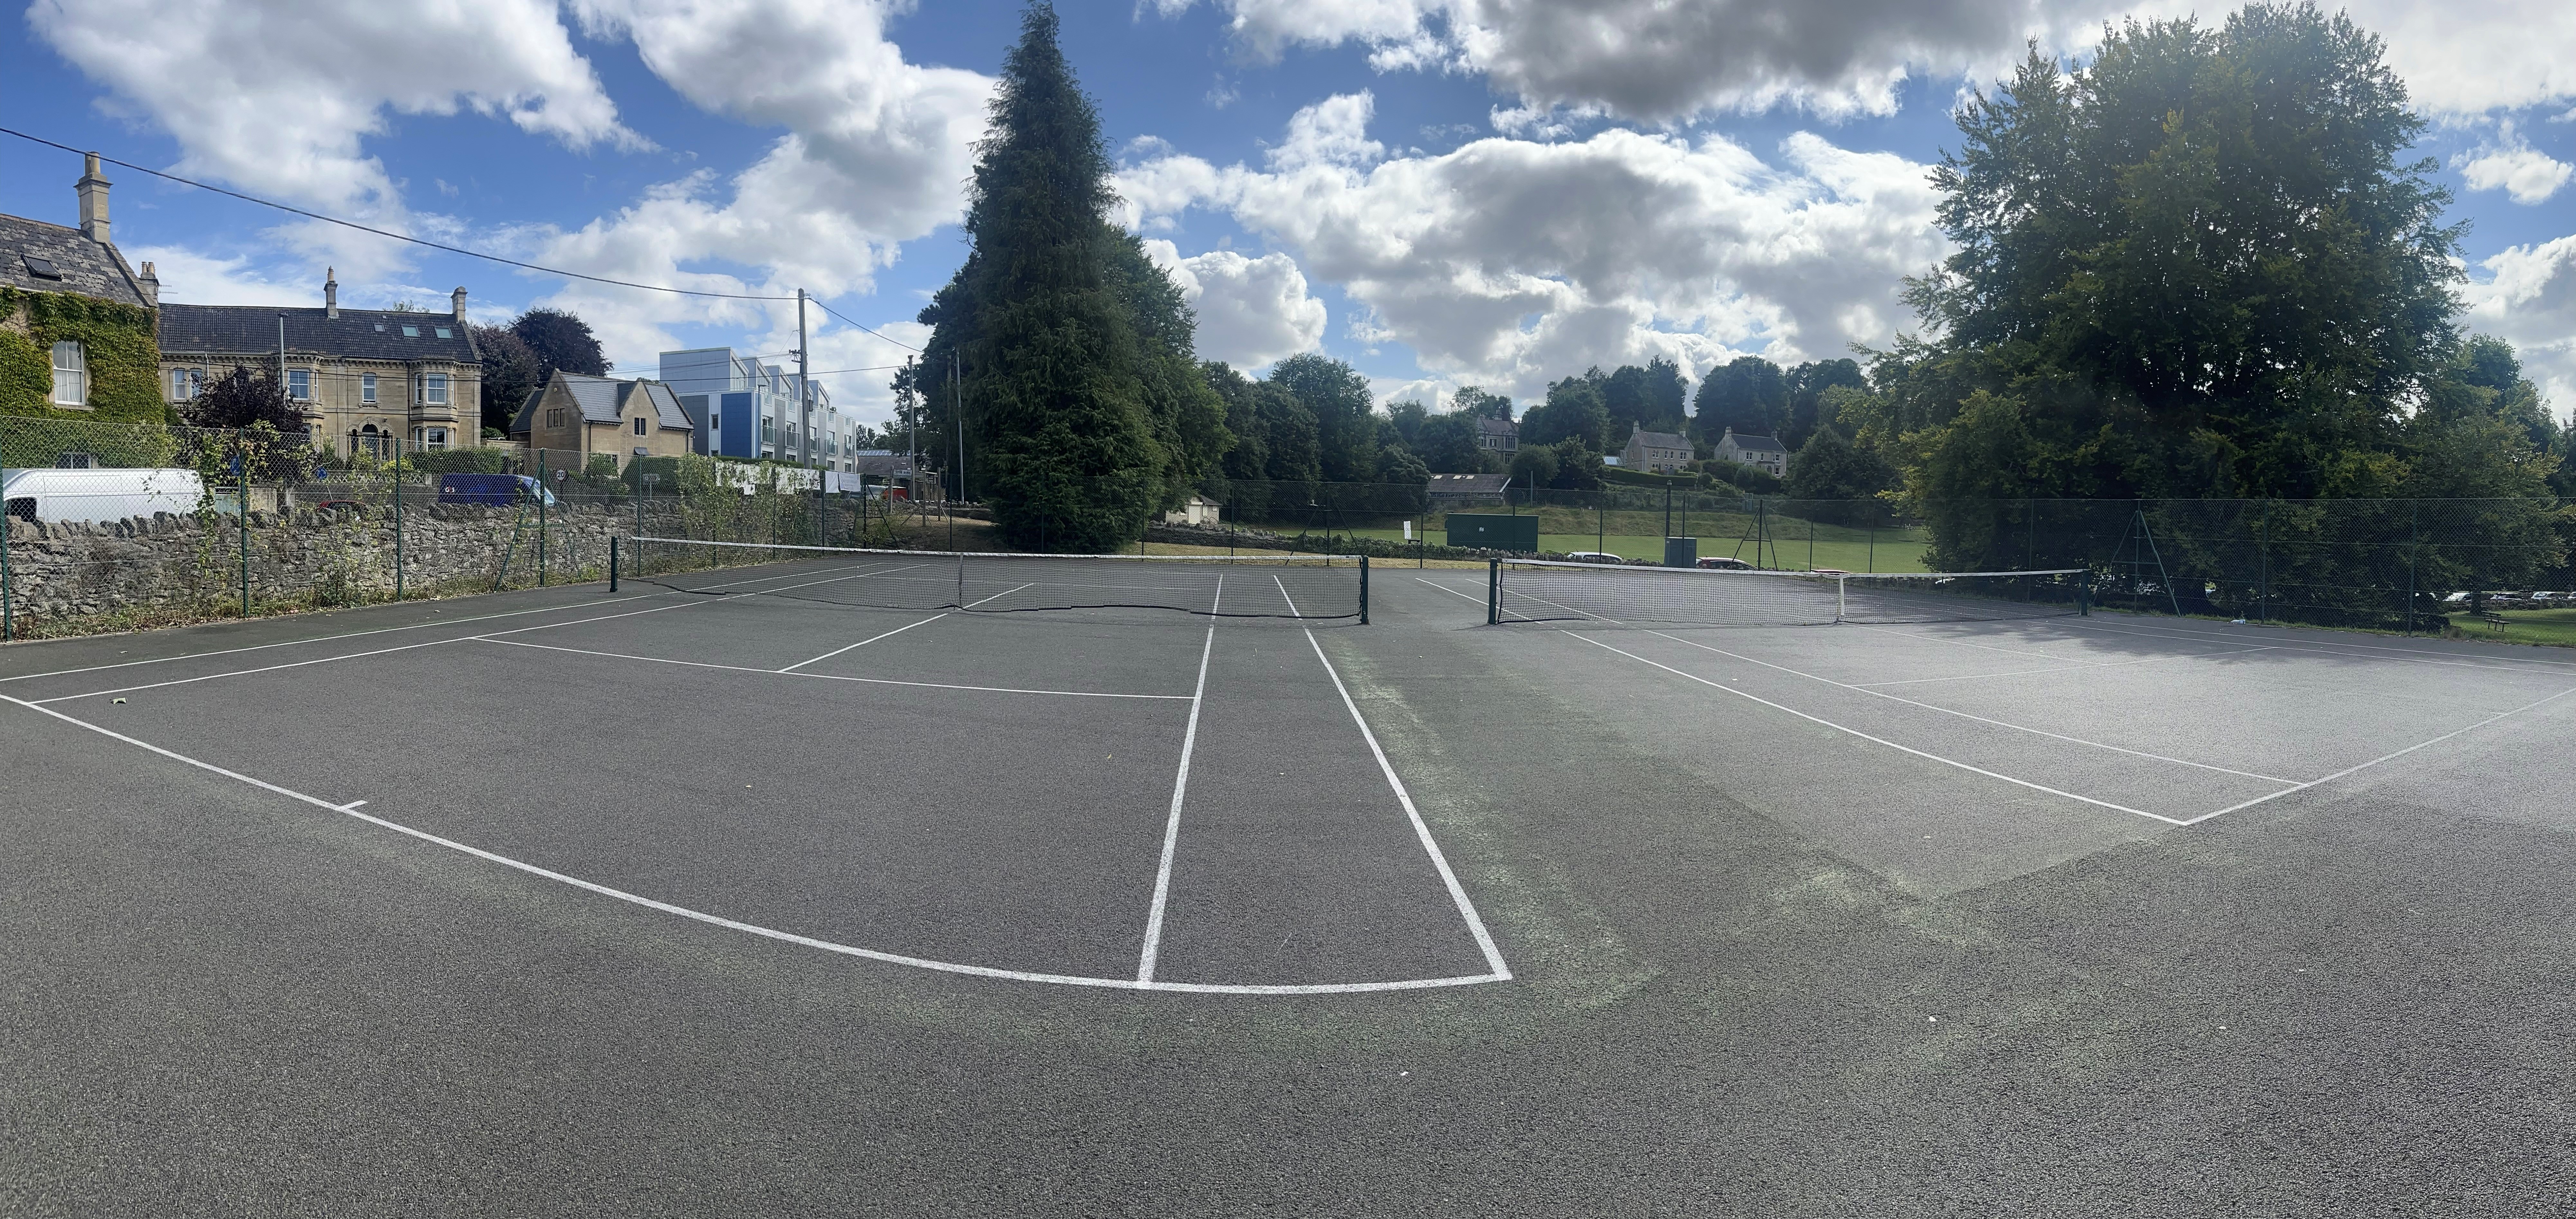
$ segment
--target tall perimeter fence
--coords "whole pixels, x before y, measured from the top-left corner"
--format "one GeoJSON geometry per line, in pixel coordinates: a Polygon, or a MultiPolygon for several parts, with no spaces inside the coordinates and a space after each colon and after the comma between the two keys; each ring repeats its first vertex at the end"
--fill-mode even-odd
{"type": "Polygon", "coordinates": [[[595,580],[607,576],[613,537],[646,535],[801,545],[929,546],[954,537],[960,522],[943,504],[868,493],[814,494],[809,470],[691,460],[639,461],[627,477],[587,471],[583,455],[508,447],[415,452],[389,441],[380,454],[316,452],[265,429],[223,430],[0,416],[0,501],[6,508],[5,545],[0,545],[0,639],[42,638],[595,580]]]}
{"type": "MultiPolygon", "coordinates": [[[[810,471],[693,459],[641,459],[621,475],[584,456],[507,448],[321,454],[271,433],[0,416],[0,466],[8,518],[0,559],[0,638],[35,638],[602,579],[614,536],[945,550],[999,550],[983,507],[901,499],[874,489],[818,495],[810,471]]],[[[2571,589],[2576,506],[2565,500],[2005,500],[1913,505],[1898,499],[1806,500],[1747,494],[1723,484],[1608,485],[1592,490],[1535,489],[1451,476],[1413,485],[1211,479],[1157,517],[1148,539],[1196,548],[1363,554],[1392,562],[1581,555],[1593,562],[1663,562],[1677,537],[1696,559],[1791,571],[1895,572],[2084,569],[2100,605],[2137,611],[2417,631],[2443,628],[2478,595],[2571,589]]]]}

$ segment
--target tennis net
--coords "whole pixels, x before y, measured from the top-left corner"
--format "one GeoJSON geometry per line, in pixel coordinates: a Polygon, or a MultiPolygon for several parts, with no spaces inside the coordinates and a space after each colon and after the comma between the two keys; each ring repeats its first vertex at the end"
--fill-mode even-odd
{"type": "Polygon", "coordinates": [[[2080,569],[2011,572],[1870,574],[1650,567],[1500,559],[1489,564],[1488,622],[1497,624],[1578,620],[1693,625],[1794,626],[1846,623],[1887,624],[2024,619],[2089,613],[2088,573],[2080,569]]]}
{"type": "Polygon", "coordinates": [[[1075,555],[887,550],[634,537],[618,539],[614,577],[697,595],[775,597],[869,608],[987,613],[1112,609],[1163,609],[1221,618],[1367,619],[1367,565],[1364,557],[1319,555],[1075,555]]]}

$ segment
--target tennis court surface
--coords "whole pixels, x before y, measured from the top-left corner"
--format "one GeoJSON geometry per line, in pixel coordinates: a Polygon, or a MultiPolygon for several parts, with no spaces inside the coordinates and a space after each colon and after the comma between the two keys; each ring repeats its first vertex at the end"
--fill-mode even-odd
{"type": "Polygon", "coordinates": [[[1262,559],[1014,559],[630,545],[618,590],[599,585],[0,650],[0,722],[10,754],[4,934],[20,953],[1,1036],[16,1063],[5,1210],[287,1213],[1242,1213],[1848,1213],[1895,1210],[2500,1212],[2563,1183],[2538,1146],[2567,1146],[2576,911],[2576,662],[2555,651],[2093,613],[2060,573],[1946,585],[1687,573],[1410,567],[1262,559]]]}

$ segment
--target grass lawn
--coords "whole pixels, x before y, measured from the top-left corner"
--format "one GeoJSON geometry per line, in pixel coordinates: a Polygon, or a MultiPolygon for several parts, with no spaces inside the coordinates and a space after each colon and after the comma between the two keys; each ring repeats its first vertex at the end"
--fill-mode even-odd
{"type": "Polygon", "coordinates": [[[2500,611],[2498,615],[2507,621],[2502,632],[2465,614],[2451,617],[2452,625],[2468,638],[2501,639],[2508,642],[2576,647],[2576,608],[2562,609],[2500,611]]]}
{"type": "MultiPolygon", "coordinates": [[[[1924,562],[1925,542],[1918,536],[1887,530],[1873,537],[1866,531],[1819,526],[1813,545],[1813,566],[1860,572],[1916,572],[1928,570],[1924,562]]],[[[1541,532],[1541,548],[1553,552],[1605,550],[1626,558],[1661,559],[1664,539],[1657,535],[1541,532]]],[[[1761,556],[1764,567],[1806,571],[1810,566],[1809,541],[1803,536],[1787,539],[1775,538],[1770,552],[1761,556]]],[[[1698,552],[1702,557],[1732,556],[1754,561],[1754,544],[1737,536],[1700,535],[1698,552]]],[[[1401,529],[1360,528],[1335,531],[1402,543],[1401,529]]],[[[1431,539],[1437,545],[1443,538],[1436,532],[1431,539]]]]}

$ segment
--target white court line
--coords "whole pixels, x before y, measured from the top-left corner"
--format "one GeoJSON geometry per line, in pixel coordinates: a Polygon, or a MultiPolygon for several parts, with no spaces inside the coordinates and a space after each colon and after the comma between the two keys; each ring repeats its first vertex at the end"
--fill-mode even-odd
{"type": "Polygon", "coordinates": [[[2348,776],[2486,726],[2508,717],[2543,705],[2576,692],[2576,686],[2548,696],[2419,743],[2308,782],[2189,819],[2180,824],[2189,825],[2254,806],[2348,776]]]}
{"type": "MultiPolygon", "coordinates": [[[[1164,925],[1189,772],[1217,622],[1211,621],[1206,635],[1176,776],[1141,950],[1137,981],[1141,984],[1151,983],[1156,969],[1160,941],[1164,925]]],[[[1223,573],[1219,574],[1210,614],[1215,615],[1221,606],[1223,573]]]]}
{"type": "Polygon", "coordinates": [[[481,641],[511,646],[601,657],[764,675],[908,687],[967,691],[1138,700],[1189,701],[1192,696],[1046,689],[997,687],[798,672],[785,674],[768,669],[574,648],[489,637],[476,637],[481,641]]]}
{"type": "MultiPolygon", "coordinates": [[[[1857,688],[1873,688],[1889,686],[2004,678],[2032,675],[2074,672],[2111,667],[2120,667],[2210,656],[2220,656],[2254,651],[2277,650],[2267,646],[2254,646],[2207,653],[2180,653],[2125,661],[2105,662],[1999,672],[1854,683],[1857,688]]],[[[1929,639],[1923,636],[1908,636],[1929,639]]]]}
{"type": "Polygon", "coordinates": [[[1837,731],[1912,755],[2033,790],[2175,825],[2185,825],[2185,821],[2049,787],[1978,767],[1880,738],[1762,698],[1614,647],[1566,629],[1560,633],[1673,674],[1787,713],[1837,731]]]}
{"type": "Polygon", "coordinates": [[[1981,723],[2137,757],[2286,785],[2296,785],[2302,781],[2227,768],[2032,728],[1897,696],[1763,661],[1655,630],[1647,633],[1752,664],[1872,696],[1981,723]]]}
{"type": "MultiPolygon", "coordinates": [[[[2370,660],[2379,659],[2444,667],[2459,667],[2511,672],[2547,677],[2563,676],[2552,669],[2527,667],[2515,664],[2481,663],[2472,659],[2445,659],[2429,654],[2409,654],[2406,649],[2307,641],[2299,643],[2278,643],[2266,645],[2280,650],[2312,652],[2351,659],[2370,660]]],[[[2202,633],[2128,629],[2060,619],[2050,620],[2051,624],[2076,629],[2150,638],[2204,642],[2233,642],[2229,637],[2202,633]]],[[[2534,664],[2563,666],[2571,662],[2535,660],[2534,664]]]]}
{"type": "Polygon", "coordinates": [[[943,613],[911,623],[809,659],[775,671],[779,673],[791,673],[806,666],[825,660],[888,637],[938,620],[947,616],[943,613]]]}
{"type": "MultiPolygon", "coordinates": [[[[474,635],[456,637],[373,651],[319,658],[312,660],[204,675],[198,677],[35,700],[39,704],[133,692],[229,677],[250,675],[277,670],[365,657],[452,643],[481,641],[490,642],[507,642],[499,636],[591,623],[713,603],[706,600],[690,600],[651,608],[474,635]]],[[[826,580],[812,581],[808,584],[830,583],[859,577],[845,576],[826,580]]],[[[791,585],[791,589],[809,585],[791,585]]],[[[618,598],[622,601],[641,598],[618,598]]],[[[611,601],[597,604],[615,604],[611,601]]]]}
{"type": "Polygon", "coordinates": [[[460,636],[370,651],[205,675],[189,678],[33,700],[37,705],[162,688],[230,677],[243,676],[461,642],[497,640],[499,636],[685,608],[691,603],[683,603],[646,609],[469,636],[460,636]]]}
{"type": "MultiPolygon", "coordinates": [[[[1422,577],[1415,577],[1416,580],[1440,591],[1447,592],[1480,605],[1486,604],[1485,598],[1461,591],[1422,577]]],[[[1534,621],[1507,608],[1502,608],[1500,612],[1525,620],[1534,621]]]]}
{"type": "Polygon", "coordinates": [[[1004,980],[1116,989],[1239,995],[1295,995],[1363,993],[1437,988],[1509,980],[1508,973],[1377,982],[1279,985],[1144,983],[1132,979],[1053,974],[947,962],[865,949],[748,923],[637,895],[425,832],[355,809],[365,801],[339,805],[209,763],[22,700],[0,695],[0,702],[13,704],[161,756],[308,805],[336,813],[521,872],[678,917],[835,954],[943,972],[1004,980]]]}
{"type": "MultiPolygon", "coordinates": [[[[822,661],[888,637],[946,617],[946,612],[880,634],[810,659],[776,670],[777,673],[792,673],[808,665],[822,661]]],[[[960,609],[970,609],[985,602],[1033,586],[1033,582],[965,605],[960,609]]]]}
{"type": "MultiPolygon", "coordinates": [[[[1492,980],[1508,980],[1512,975],[1495,943],[1375,735],[1310,628],[1301,628],[1348,710],[1415,831],[1420,842],[1487,962],[1492,980]]],[[[1274,579],[1293,614],[1301,614],[1280,578],[1274,574],[1274,579]]]]}

